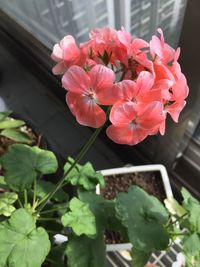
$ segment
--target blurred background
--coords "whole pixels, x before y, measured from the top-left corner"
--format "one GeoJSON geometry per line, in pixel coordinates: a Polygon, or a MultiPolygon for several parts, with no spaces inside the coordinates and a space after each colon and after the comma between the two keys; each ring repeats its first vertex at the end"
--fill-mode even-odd
{"type": "Polygon", "coordinates": [[[145,142],[133,147],[117,145],[108,140],[103,132],[99,138],[85,160],[91,160],[97,169],[102,169],[122,166],[128,163],[135,165],[150,163],[162,163],[167,167],[170,174],[170,178],[175,195],[179,196],[179,190],[182,185],[186,186],[196,197],[200,197],[200,92],[199,88],[200,82],[200,55],[199,51],[200,45],[200,39],[198,31],[200,24],[200,0],[189,1],[185,0],[62,0],[0,0],[0,106],[1,110],[8,109],[13,110],[15,115],[24,119],[39,133],[43,133],[49,144],[61,160],[65,159],[67,155],[73,156],[77,154],[86,139],[90,136],[92,129],[79,126],[70,113],[65,103],[65,93],[61,86],[58,78],[52,75],[51,70],[53,63],[50,58],[51,51],[54,44],[64,36],[71,33],[79,43],[86,41],[90,30],[96,27],[102,27],[108,25],[120,29],[122,25],[133,35],[149,40],[159,26],[163,29],[166,41],[175,48],[180,46],[182,51],[180,61],[183,73],[186,75],[190,89],[187,106],[182,113],[178,124],[173,123],[169,118],[165,137],[157,136],[148,137],[145,142]]]}

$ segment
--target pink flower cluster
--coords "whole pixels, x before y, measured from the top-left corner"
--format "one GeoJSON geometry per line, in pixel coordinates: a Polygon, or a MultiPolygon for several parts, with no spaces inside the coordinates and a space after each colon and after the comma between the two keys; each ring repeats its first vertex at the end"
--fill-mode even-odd
{"type": "Polygon", "coordinates": [[[110,106],[111,109],[109,117],[111,124],[107,129],[107,136],[116,143],[134,145],[142,141],[149,135],[153,135],[159,132],[163,135],[165,132],[165,122],[168,113],[176,123],[178,121],[179,115],[185,104],[185,99],[188,95],[188,88],[186,79],[182,72],[179,64],[177,61],[180,53],[180,49],[175,50],[165,43],[163,33],[161,29],[157,29],[157,35],[153,35],[149,43],[139,38],[132,38],[130,34],[123,28],[118,31],[109,27],[105,27],[101,29],[96,29],[91,32],[89,41],[81,44],[79,48],[73,37],[69,35],[63,38],[53,49],[52,57],[57,63],[53,69],[53,74],[63,74],[62,79],[62,86],[67,90],[66,99],[68,105],[71,111],[76,118],[77,122],[83,125],[98,128],[104,124],[107,119],[104,106],[110,106]]]}

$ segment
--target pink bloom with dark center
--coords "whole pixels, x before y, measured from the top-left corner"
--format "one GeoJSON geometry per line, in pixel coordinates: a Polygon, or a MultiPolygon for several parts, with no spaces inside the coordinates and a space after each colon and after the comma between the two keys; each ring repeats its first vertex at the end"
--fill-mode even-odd
{"type": "Polygon", "coordinates": [[[111,105],[111,99],[109,99],[109,92],[113,85],[115,79],[115,75],[113,71],[106,67],[102,65],[96,64],[87,74],[80,66],[74,66],[70,67],[68,71],[64,75],[62,79],[62,85],[68,92],[66,96],[66,100],[69,107],[78,122],[83,125],[92,127],[97,128],[104,124],[106,119],[106,115],[102,108],[98,105],[111,105]]]}
{"type": "Polygon", "coordinates": [[[148,135],[152,133],[152,129],[156,126],[162,122],[163,118],[162,112],[163,106],[161,102],[156,102],[156,101],[149,104],[144,108],[142,108],[138,105],[133,102],[128,102],[115,104],[112,109],[110,114],[110,118],[112,125],[107,128],[107,134],[110,139],[119,144],[135,145],[144,140],[148,135]]]}
{"type": "Polygon", "coordinates": [[[84,60],[84,57],[80,50],[76,44],[74,38],[70,35],[66,36],[60,41],[60,43],[54,45],[52,54],[51,56],[53,60],[57,62],[57,63],[52,70],[54,74],[63,74],[70,66],[75,65],[79,65],[83,64],[84,60]]]}

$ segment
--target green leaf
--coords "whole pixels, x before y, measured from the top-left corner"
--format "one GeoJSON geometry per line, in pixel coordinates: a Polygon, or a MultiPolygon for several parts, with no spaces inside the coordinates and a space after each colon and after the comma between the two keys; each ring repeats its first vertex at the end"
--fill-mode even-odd
{"type": "Polygon", "coordinates": [[[165,205],[168,210],[172,215],[176,215],[180,217],[184,215],[185,213],[186,215],[186,210],[172,197],[170,197],[164,200],[165,205]]]}
{"type": "Polygon", "coordinates": [[[25,123],[24,121],[12,119],[6,119],[8,120],[0,121],[0,129],[6,129],[17,128],[24,125],[25,123]]]}
{"type": "Polygon", "coordinates": [[[85,234],[89,236],[95,235],[96,233],[96,228],[95,217],[93,213],[91,211],[88,204],[85,203],[74,197],[70,202],[69,206],[71,211],[68,212],[64,214],[61,218],[62,224],[65,226],[71,227],[76,235],[81,236],[79,235],[85,234]]]}
{"type": "Polygon", "coordinates": [[[186,220],[189,224],[189,228],[191,231],[195,231],[199,233],[200,233],[200,204],[197,199],[195,199],[184,187],[181,191],[182,195],[184,199],[183,204],[183,206],[186,210],[188,214],[186,220]]]}
{"type": "Polygon", "coordinates": [[[6,193],[1,193],[0,196],[0,215],[9,216],[15,211],[15,207],[12,204],[17,200],[18,196],[16,193],[10,192],[4,192],[6,193]]]}
{"type": "Polygon", "coordinates": [[[183,206],[187,208],[187,207],[190,208],[190,201],[192,201],[198,203],[200,203],[196,200],[198,199],[196,199],[190,194],[188,190],[187,191],[184,187],[181,189],[181,193],[182,195],[184,200],[183,201],[183,206]]]}
{"type": "Polygon", "coordinates": [[[69,238],[69,240],[66,251],[68,262],[67,261],[69,267],[105,267],[105,246],[103,238],[103,235],[99,235],[94,239],[87,238],[86,236],[82,236],[78,237],[74,236],[69,238]]]}
{"type": "Polygon", "coordinates": [[[37,177],[38,175],[42,174],[46,174],[55,173],[57,169],[58,164],[55,156],[52,152],[47,150],[43,150],[37,147],[30,147],[26,145],[22,144],[15,144],[10,146],[8,151],[1,159],[1,164],[5,171],[5,180],[8,185],[14,190],[19,191],[30,188],[33,182],[37,177]]]}
{"type": "MultiPolygon", "coordinates": [[[[37,182],[36,189],[36,195],[42,199],[43,198],[49,194],[49,193],[55,189],[55,184],[52,183],[48,181],[40,180],[37,182]]],[[[65,191],[61,189],[59,189],[55,194],[53,197],[54,200],[60,202],[68,201],[69,197],[67,193],[63,192],[65,191]]]]}
{"type": "Polygon", "coordinates": [[[0,189],[8,189],[8,187],[5,181],[5,177],[0,175],[0,189]]]}
{"type": "Polygon", "coordinates": [[[155,197],[151,196],[144,191],[140,188],[136,186],[131,186],[128,191],[128,193],[119,193],[116,200],[116,207],[117,215],[124,225],[128,228],[128,232],[129,238],[134,248],[147,252],[149,252],[153,249],[161,250],[166,248],[169,242],[169,238],[163,226],[167,222],[168,218],[168,214],[166,210],[162,204],[155,197]]]}
{"type": "Polygon", "coordinates": [[[196,233],[194,233],[188,237],[185,238],[183,244],[184,251],[188,254],[194,256],[198,255],[200,252],[200,235],[196,233]]]}
{"type": "Polygon", "coordinates": [[[16,142],[31,144],[33,143],[33,141],[30,137],[29,135],[24,132],[14,129],[6,129],[1,132],[1,135],[6,137],[10,139],[15,141],[16,142]]]}
{"type": "MultiPolygon", "coordinates": [[[[69,182],[73,185],[78,185],[85,189],[86,190],[90,190],[95,189],[95,188],[98,183],[102,187],[106,186],[105,185],[104,179],[102,175],[98,172],[95,172],[95,171],[92,166],[89,162],[82,166],[78,164],[73,168],[71,172],[67,175],[65,180],[69,182]]],[[[73,159],[69,157],[67,162],[64,167],[64,172],[66,173],[69,169],[73,163],[74,161],[73,159]]]]}
{"type": "Polygon", "coordinates": [[[143,251],[140,251],[134,248],[133,247],[131,252],[133,267],[144,267],[148,261],[151,255],[151,252],[147,253],[143,251]]]}
{"type": "Polygon", "coordinates": [[[3,267],[20,267],[40,267],[50,249],[50,242],[48,236],[46,232],[42,227],[36,228],[35,221],[33,217],[24,209],[19,209],[14,212],[9,220],[4,222],[0,223],[0,266],[3,267]]]}
{"type": "Polygon", "coordinates": [[[119,225],[119,221],[116,217],[115,206],[115,202],[111,200],[111,201],[105,199],[100,195],[98,195],[93,192],[81,191],[79,190],[78,194],[81,201],[88,203],[91,210],[95,216],[96,220],[97,233],[98,232],[99,233],[105,230],[106,229],[110,229],[110,226],[112,226],[111,230],[115,230],[112,228],[116,228],[114,229],[119,230],[121,229],[116,227],[119,225]]]}
{"type": "Polygon", "coordinates": [[[0,122],[6,119],[12,112],[11,111],[8,111],[4,112],[0,112],[0,122]]]}

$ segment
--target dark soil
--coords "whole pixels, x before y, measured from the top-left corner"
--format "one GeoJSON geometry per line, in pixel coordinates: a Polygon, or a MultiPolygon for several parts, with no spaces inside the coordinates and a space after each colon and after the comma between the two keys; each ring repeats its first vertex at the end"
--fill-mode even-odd
{"type": "Polygon", "coordinates": [[[110,200],[115,198],[118,193],[121,192],[127,192],[130,185],[137,185],[143,189],[148,193],[156,197],[161,201],[163,201],[166,197],[160,174],[160,172],[137,172],[135,173],[121,174],[109,176],[104,176],[106,185],[105,189],[102,190],[102,193],[105,198],[110,200]]]}
{"type": "MultiPolygon", "coordinates": [[[[127,192],[130,185],[137,185],[143,189],[148,193],[156,197],[161,201],[163,202],[166,197],[161,177],[160,172],[139,172],[137,173],[120,174],[118,175],[106,176],[104,177],[106,185],[104,190],[101,191],[101,193],[106,199],[110,200],[116,198],[117,194],[120,192],[127,192]]],[[[105,233],[105,240],[106,244],[117,244],[124,243],[120,235],[120,234],[110,230],[106,230],[105,233]]]]}

